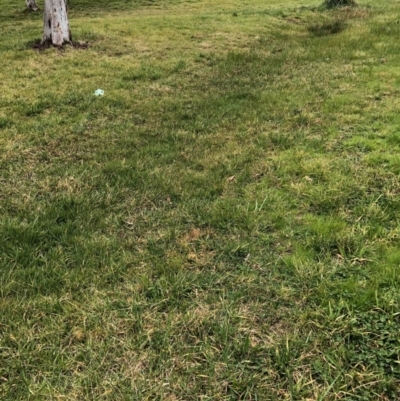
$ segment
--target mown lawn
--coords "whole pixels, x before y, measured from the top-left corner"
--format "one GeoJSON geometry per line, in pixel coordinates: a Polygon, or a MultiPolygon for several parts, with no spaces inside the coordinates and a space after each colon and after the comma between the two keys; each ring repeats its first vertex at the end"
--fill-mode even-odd
{"type": "Polygon", "coordinates": [[[0,0],[0,399],[5,401],[28,400],[163,400],[167,401],[304,400],[400,400],[400,100],[400,3],[394,0],[360,0],[358,8],[327,11],[320,7],[321,0],[283,1],[273,0],[71,0],[70,21],[74,41],[89,42],[89,48],[33,50],[31,45],[41,37],[42,15],[25,13],[23,0],[0,0]],[[92,95],[98,87],[105,91],[103,98],[92,95]]]}

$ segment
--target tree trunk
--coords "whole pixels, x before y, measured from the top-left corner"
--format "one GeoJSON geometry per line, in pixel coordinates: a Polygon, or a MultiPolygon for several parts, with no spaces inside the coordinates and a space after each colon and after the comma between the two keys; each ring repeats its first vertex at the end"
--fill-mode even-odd
{"type": "Polygon", "coordinates": [[[34,11],[38,11],[39,9],[37,5],[35,0],[26,0],[26,5],[29,10],[34,11]]]}
{"type": "Polygon", "coordinates": [[[61,46],[66,43],[71,43],[71,35],[69,27],[67,12],[66,1],[64,0],[44,0],[44,31],[43,36],[42,43],[50,43],[56,46],[61,46]]]}

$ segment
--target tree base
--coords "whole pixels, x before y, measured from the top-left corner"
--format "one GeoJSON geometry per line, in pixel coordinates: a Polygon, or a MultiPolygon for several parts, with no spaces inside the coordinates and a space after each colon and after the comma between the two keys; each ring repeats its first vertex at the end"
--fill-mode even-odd
{"type": "Polygon", "coordinates": [[[31,42],[27,45],[35,50],[41,51],[44,50],[51,48],[63,49],[67,46],[69,46],[76,49],[88,49],[89,45],[89,43],[87,42],[75,41],[64,42],[61,46],[56,45],[55,46],[49,38],[49,40],[42,41],[44,40],[38,40],[33,43],[31,42]]]}
{"type": "Polygon", "coordinates": [[[73,42],[71,41],[65,41],[61,44],[54,44],[52,40],[53,39],[45,39],[40,42],[39,46],[45,48],[53,47],[60,48],[64,47],[66,45],[73,45],[73,42]]]}
{"type": "Polygon", "coordinates": [[[72,36],[71,31],[69,31],[69,40],[65,40],[61,43],[60,44],[56,43],[54,43],[53,39],[51,36],[46,38],[43,38],[41,42],[41,45],[50,47],[51,46],[58,47],[62,47],[65,45],[73,45],[72,36]]]}
{"type": "Polygon", "coordinates": [[[35,0],[26,0],[26,2],[27,10],[35,12],[39,11],[39,9],[37,5],[35,0]]]}

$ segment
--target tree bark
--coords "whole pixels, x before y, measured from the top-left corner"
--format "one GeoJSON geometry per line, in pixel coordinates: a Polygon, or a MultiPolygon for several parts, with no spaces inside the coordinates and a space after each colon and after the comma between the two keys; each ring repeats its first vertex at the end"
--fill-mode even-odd
{"type": "Polygon", "coordinates": [[[61,46],[66,43],[71,43],[71,36],[68,19],[67,12],[66,0],[45,0],[44,5],[44,31],[43,36],[42,43],[50,43],[56,46],[61,46]]]}
{"type": "Polygon", "coordinates": [[[35,0],[26,0],[26,5],[29,10],[34,11],[38,11],[39,9],[37,5],[35,0]]]}

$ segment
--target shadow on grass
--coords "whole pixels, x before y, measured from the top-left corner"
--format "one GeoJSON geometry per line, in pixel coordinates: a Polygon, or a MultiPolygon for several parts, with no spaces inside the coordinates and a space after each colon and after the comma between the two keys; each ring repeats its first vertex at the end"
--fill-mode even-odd
{"type": "Polygon", "coordinates": [[[340,20],[336,20],[336,21],[320,24],[318,24],[312,25],[308,27],[308,31],[315,36],[319,36],[318,37],[331,35],[339,33],[346,29],[347,25],[346,22],[340,20]]]}
{"type": "Polygon", "coordinates": [[[325,0],[324,5],[325,6],[329,9],[337,7],[344,7],[355,6],[358,4],[353,0],[325,0]]]}
{"type": "MultiPolygon", "coordinates": [[[[164,8],[170,5],[180,3],[182,0],[109,0],[111,1],[103,0],[96,1],[94,0],[67,0],[69,10],[68,12],[73,18],[77,16],[82,16],[82,13],[92,13],[89,15],[93,16],[93,13],[101,13],[113,11],[117,12],[120,11],[137,9],[145,7],[160,7],[164,8]]],[[[24,8],[24,3],[22,2],[21,4],[15,5],[6,4],[6,7],[0,9],[0,21],[6,22],[20,20],[35,20],[43,18],[43,11],[42,6],[38,11],[34,12],[24,8]]],[[[2,5],[2,1],[0,0],[0,8],[2,5]]]]}
{"type": "MultiPolygon", "coordinates": [[[[30,20],[43,19],[43,13],[41,10],[34,12],[22,7],[24,6],[22,2],[22,6],[17,6],[19,7],[13,6],[5,7],[0,10],[0,22],[9,22],[14,23],[21,20],[26,21],[30,20]]],[[[0,5],[1,7],[1,2],[0,5]]]]}
{"type": "Polygon", "coordinates": [[[103,0],[98,1],[92,0],[73,0],[68,2],[69,9],[73,12],[78,11],[111,11],[113,10],[118,11],[130,9],[134,9],[144,7],[158,6],[163,7],[167,6],[171,4],[175,4],[180,2],[180,0],[168,0],[164,1],[160,0],[109,0],[111,1],[103,0]]]}

